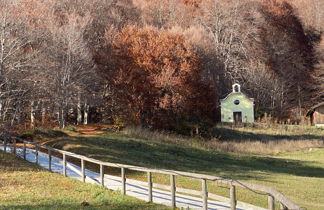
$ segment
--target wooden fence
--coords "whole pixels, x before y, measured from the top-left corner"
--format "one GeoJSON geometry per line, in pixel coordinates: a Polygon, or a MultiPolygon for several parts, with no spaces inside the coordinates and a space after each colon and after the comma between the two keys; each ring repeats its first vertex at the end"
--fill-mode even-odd
{"type": "MultiPolygon", "coordinates": [[[[109,167],[120,168],[121,172],[122,188],[121,192],[125,195],[126,193],[126,174],[125,169],[147,173],[148,201],[152,202],[153,198],[152,191],[153,187],[171,191],[171,201],[172,207],[176,208],[176,192],[184,193],[203,197],[202,198],[204,210],[208,210],[208,198],[215,199],[230,204],[231,210],[235,210],[238,202],[236,198],[236,187],[242,187],[260,195],[268,196],[268,210],[275,210],[275,202],[278,201],[280,205],[280,209],[287,210],[289,209],[294,210],[298,210],[303,209],[287,198],[281,193],[270,187],[229,179],[208,175],[193,173],[171,170],[152,169],[148,168],[129,165],[106,162],[69,152],[57,149],[31,142],[15,137],[10,138],[2,140],[5,153],[8,145],[12,144],[13,149],[13,153],[17,154],[16,143],[19,142],[23,144],[23,158],[26,159],[26,144],[33,145],[35,148],[35,160],[38,164],[38,151],[42,149],[48,152],[49,161],[48,162],[48,167],[50,171],[51,169],[52,151],[63,155],[63,175],[67,176],[66,169],[67,171],[67,156],[81,160],[81,166],[82,180],[84,183],[86,178],[85,171],[86,161],[91,163],[96,164],[100,167],[100,184],[104,187],[104,173],[105,167],[109,167]],[[201,180],[202,186],[202,191],[191,190],[187,189],[177,188],[175,180],[177,175],[178,176],[186,177],[201,180]],[[208,191],[207,181],[213,181],[225,184],[230,187],[230,199],[210,193],[208,191]],[[170,176],[170,186],[153,183],[152,178],[152,173],[168,175],[170,176]]],[[[239,202],[242,207],[244,207],[244,203],[239,202]]]]}

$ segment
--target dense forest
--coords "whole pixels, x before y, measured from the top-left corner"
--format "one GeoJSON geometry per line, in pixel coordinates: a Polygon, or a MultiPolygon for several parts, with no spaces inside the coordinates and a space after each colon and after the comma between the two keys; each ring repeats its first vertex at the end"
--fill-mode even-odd
{"type": "Polygon", "coordinates": [[[256,118],[262,117],[265,113],[269,114],[278,122],[301,122],[306,110],[315,104],[324,100],[324,1],[318,0],[108,0],[0,0],[0,121],[3,128],[9,128],[19,125],[31,127],[47,125],[64,127],[69,124],[79,124],[91,122],[113,123],[124,126],[129,125],[139,125],[155,129],[184,130],[193,125],[205,126],[212,125],[220,119],[219,100],[231,92],[231,85],[235,82],[241,83],[243,92],[255,99],[256,118]]]}

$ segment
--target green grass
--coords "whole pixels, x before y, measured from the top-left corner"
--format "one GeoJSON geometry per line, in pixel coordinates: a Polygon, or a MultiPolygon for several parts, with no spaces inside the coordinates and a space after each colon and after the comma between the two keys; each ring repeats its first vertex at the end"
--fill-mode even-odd
{"type": "Polygon", "coordinates": [[[96,185],[86,184],[74,179],[64,177],[61,175],[49,172],[44,170],[35,164],[24,161],[18,158],[13,155],[0,152],[0,209],[34,209],[118,209],[168,209],[158,205],[146,203],[130,197],[120,195],[120,193],[108,190],[96,185]],[[84,202],[88,202],[89,206],[85,207],[81,205],[84,202]]]}
{"type": "MultiPolygon", "coordinates": [[[[161,142],[147,138],[144,139],[131,137],[122,133],[108,133],[101,136],[88,137],[76,136],[51,138],[50,144],[55,147],[91,157],[97,159],[112,162],[128,164],[153,168],[161,168],[200,173],[232,178],[249,182],[273,187],[295,202],[300,206],[309,209],[324,209],[324,149],[301,150],[292,152],[280,153],[276,155],[262,155],[242,154],[209,150],[195,146],[195,144],[188,144],[169,141],[169,143],[161,142]]],[[[253,135],[253,128],[240,128],[232,131],[234,132],[249,133],[250,137],[248,137],[256,140],[260,135],[271,137],[273,141],[279,141],[282,139],[274,137],[283,135],[291,140],[293,145],[295,136],[300,136],[314,138],[320,142],[323,137],[323,130],[320,129],[310,130],[311,134],[304,134],[294,127],[293,130],[281,131],[277,135],[273,129],[262,132],[262,129],[257,129],[253,135]]],[[[239,200],[266,207],[267,201],[266,196],[256,195],[250,191],[238,188],[238,197],[239,200]]],[[[201,189],[201,182],[187,178],[179,178],[177,180],[177,186],[199,190],[201,189]]],[[[225,196],[229,194],[228,186],[216,183],[209,183],[209,191],[215,193],[225,196]]],[[[155,174],[152,181],[163,184],[169,184],[169,177],[155,174]]],[[[127,171],[127,177],[146,180],[146,174],[131,171],[127,171]]],[[[108,169],[109,173],[119,175],[119,170],[108,169]]],[[[98,166],[93,166],[87,163],[87,166],[93,170],[98,170],[98,166]]],[[[302,144],[303,139],[299,139],[302,144]]]]}
{"type": "Polygon", "coordinates": [[[266,141],[289,140],[324,140],[324,128],[320,127],[308,126],[290,125],[272,124],[256,124],[248,125],[240,127],[232,127],[228,125],[220,125],[222,124],[216,126],[210,130],[212,136],[219,136],[221,140],[226,141],[266,141]]]}

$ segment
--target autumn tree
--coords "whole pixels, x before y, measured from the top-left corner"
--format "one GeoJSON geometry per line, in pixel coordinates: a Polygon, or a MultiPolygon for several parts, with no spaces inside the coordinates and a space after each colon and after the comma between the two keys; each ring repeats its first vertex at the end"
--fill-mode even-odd
{"type": "Polygon", "coordinates": [[[164,30],[148,27],[142,29],[135,26],[125,27],[118,35],[113,44],[113,57],[115,62],[113,72],[113,81],[117,99],[123,106],[121,109],[124,119],[134,124],[151,126],[157,128],[170,128],[179,116],[201,114],[201,107],[210,105],[204,97],[209,94],[208,86],[200,83],[200,61],[193,49],[185,40],[183,36],[164,30]]]}
{"type": "Polygon", "coordinates": [[[181,120],[198,123],[216,118],[219,98],[227,95],[233,82],[239,82],[247,94],[255,99],[256,106],[259,113],[269,112],[281,121],[295,116],[297,122],[300,121],[303,111],[323,99],[324,36],[323,31],[324,3],[320,0],[131,0],[2,0],[0,5],[0,124],[5,125],[29,123],[31,127],[36,127],[39,119],[43,122],[47,118],[63,127],[68,123],[87,123],[90,113],[96,113],[97,120],[115,119],[134,124],[160,128],[174,129],[179,126],[181,120]]]}
{"type": "MultiPolygon", "coordinates": [[[[317,88],[317,96],[318,101],[319,101],[324,100],[324,35],[322,35],[321,40],[316,49],[317,54],[317,58],[316,71],[314,75],[316,81],[318,85],[317,88]]],[[[314,101],[315,104],[317,101],[314,101]]]]}
{"type": "Polygon", "coordinates": [[[290,107],[286,109],[296,109],[297,119],[300,120],[302,115],[303,115],[302,110],[307,107],[308,103],[313,100],[314,86],[314,81],[312,75],[314,71],[315,57],[314,53],[315,53],[313,44],[309,37],[306,35],[305,30],[300,20],[296,15],[293,7],[287,2],[270,1],[264,4],[261,10],[261,13],[264,17],[263,27],[261,25],[260,36],[264,49],[267,64],[277,75],[285,80],[287,84],[288,95],[287,95],[290,107]]]}

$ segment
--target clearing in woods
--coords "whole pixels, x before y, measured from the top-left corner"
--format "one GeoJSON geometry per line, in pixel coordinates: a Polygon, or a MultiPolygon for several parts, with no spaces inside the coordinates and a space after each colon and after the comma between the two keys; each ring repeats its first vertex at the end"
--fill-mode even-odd
{"type": "MultiPolygon", "coordinates": [[[[123,132],[110,132],[111,128],[99,128],[96,126],[83,126],[81,127],[69,128],[65,131],[59,130],[36,130],[23,135],[24,138],[40,143],[44,143],[51,146],[104,161],[134,165],[152,168],[168,169],[207,174],[223,177],[227,177],[249,182],[273,187],[300,206],[309,209],[324,209],[324,164],[324,148],[307,149],[291,152],[284,152],[274,155],[254,154],[241,154],[209,150],[188,145],[176,144],[176,142],[161,142],[148,138],[135,137],[123,132]]],[[[238,199],[245,202],[266,207],[267,205],[267,197],[256,195],[249,191],[239,188],[238,191],[238,199]]],[[[189,188],[197,190],[201,190],[201,185],[200,181],[180,177],[176,179],[176,185],[183,188],[189,188]]],[[[215,183],[208,183],[209,192],[228,197],[229,193],[228,187],[215,183]]],[[[147,179],[146,174],[132,171],[127,171],[127,177],[144,181],[147,179]]],[[[169,177],[167,176],[153,174],[153,182],[163,184],[169,184],[169,177]]],[[[311,137],[319,141],[323,141],[324,130],[314,130],[315,134],[302,136],[305,138],[311,137]]],[[[120,175],[120,170],[109,168],[107,173],[118,176],[120,175]]],[[[87,163],[87,168],[98,172],[98,167],[87,163]]],[[[252,131],[249,131],[249,139],[254,137],[252,131]]],[[[295,131],[288,135],[297,136],[295,131]]],[[[259,131],[255,136],[262,136],[259,131]]],[[[275,134],[270,136],[275,139],[275,134]]],[[[81,164],[76,161],[75,164],[81,164]]]]}

